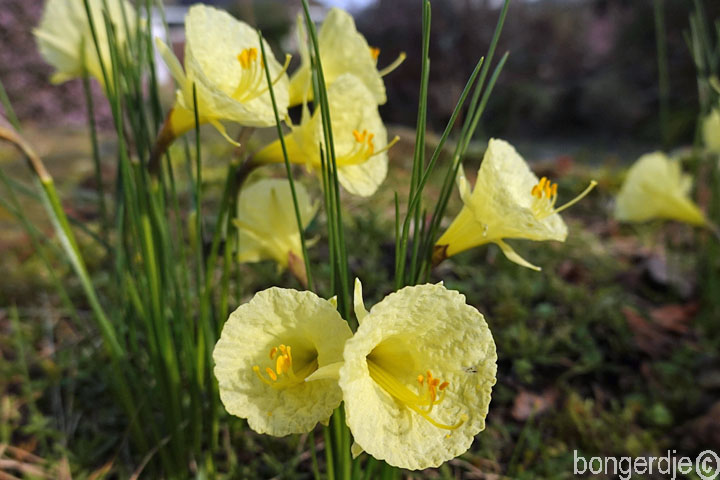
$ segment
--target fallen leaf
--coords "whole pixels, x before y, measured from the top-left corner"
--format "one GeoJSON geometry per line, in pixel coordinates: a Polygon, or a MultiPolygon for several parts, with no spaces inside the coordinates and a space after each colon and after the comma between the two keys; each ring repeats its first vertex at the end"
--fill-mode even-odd
{"type": "Polygon", "coordinates": [[[698,303],[691,303],[685,305],[675,304],[671,304],[656,308],[650,311],[650,316],[655,323],[662,328],[669,331],[681,334],[686,333],[689,329],[689,324],[698,309],[698,303]]]}
{"type": "Polygon", "coordinates": [[[646,319],[636,311],[628,307],[623,307],[622,312],[625,317],[628,324],[634,335],[635,343],[640,350],[652,356],[660,356],[668,351],[674,342],[672,337],[667,333],[646,319]]]}
{"type": "Polygon", "coordinates": [[[552,408],[556,403],[558,396],[557,390],[553,389],[548,389],[540,394],[524,391],[520,391],[515,398],[511,414],[514,419],[518,421],[524,421],[531,417],[542,413],[552,408]]]}
{"type": "Polygon", "coordinates": [[[710,448],[715,451],[720,451],[720,400],[710,407],[710,409],[703,415],[690,422],[687,426],[689,436],[696,445],[705,448],[710,448]]]}

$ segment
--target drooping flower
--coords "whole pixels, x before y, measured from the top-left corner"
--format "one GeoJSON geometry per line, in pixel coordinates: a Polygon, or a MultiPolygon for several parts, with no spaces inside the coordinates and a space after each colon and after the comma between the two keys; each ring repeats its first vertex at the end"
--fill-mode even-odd
{"type": "MultiPolygon", "coordinates": [[[[41,54],[56,70],[50,80],[54,83],[61,83],[83,75],[83,62],[88,73],[104,85],[104,77],[102,71],[102,65],[111,76],[111,56],[104,14],[105,9],[103,0],[89,0],[89,5],[100,51],[100,58],[97,52],[83,0],[48,0],[39,26],[33,30],[41,54]]],[[[114,27],[114,39],[120,53],[127,42],[127,32],[134,33],[137,25],[136,12],[132,5],[125,0],[107,0],[107,16],[114,27]]]]}
{"type": "MultiPolygon", "coordinates": [[[[396,140],[387,144],[387,133],[371,93],[358,78],[350,74],[343,74],[327,90],[339,181],[350,193],[362,196],[371,196],[386,177],[388,160],[387,151],[396,140]]],[[[285,137],[289,160],[317,170],[321,169],[321,147],[324,151],[323,131],[321,113],[318,108],[313,115],[309,115],[306,110],[299,125],[292,127],[292,131],[285,137]]],[[[282,162],[284,158],[282,153],[280,141],[276,140],[254,155],[254,160],[259,163],[282,162]]]]}
{"type": "Polygon", "coordinates": [[[689,197],[692,186],[692,180],[690,176],[682,173],[680,163],[671,159],[661,152],[656,152],[643,155],[630,169],[616,200],[615,211],[615,216],[619,221],[628,222],[642,222],[654,219],[672,219],[696,225],[706,225],[706,219],[700,210],[689,197]]]}
{"type": "MultiPolygon", "coordinates": [[[[382,77],[396,68],[404,60],[405,55],[401,54],[396,61],[379,72],[377,66],[380,49],[369,46],[364,36],[357,31],[353,18],[346,12],[338,8],[333,8],[328,13],[318,33],[318,47],[326,85],[328,87],[343,74],[350,73],[359,78],[372,94],[376,104],[381,105],[386,102],[386,92],[382,77]]],[[[311,68],[304,20],[298,16],[298,40],[301,59],[301,65],[292,76],[290,83],[290,105],[296,105],[313,97],[311,81],[311,68]]]]}
{"type": "MultiPolygon", "coordinates": [[[[226,120],[253,127],[263,127],[275,125],[275,119],[264,68],[257,32],[247,24],[237,20],[225,11],[203,5],[193,5],[186,16],[185,71],[167,46],[156,38],[156,42],[163,58],[179,86],[175,104],[166,122],[164,135],[171,140],[195,127],[193,85],[200,123],[210,123],[231,142],[220,122],[226,120]]],[[[263,40],[279,114],[282,118],[287,112],[289,82],[284,67],[273,57],[269,45],[263,40]]]]}
{"type": "Polygon", "coordinates": [[[702,127],[704,146],[711,152],[716,153],[720,153],[720,107],[715,108],[704,118],[702,127]]]}
{"type": "Polygon", "coordinates": [[[484,429],[493,385],[496,380],[496,350],[494,340],[482,314],[465,303],[464,296],[439,284],[407,287],[391,294],[367,312],[363,306],[361,288],[357,281],[355,296],[355,313],[361,323],[355,335],[346,343],[343,356],[344,362],[339,369],[339,383],[345,404],[346,420],[355,440],[353,451],[356,456],[361,450],[396,467],[415,469],[434,467],[465,452],[470,447],[474,436],[484,429]]]}
{"type": "Polygon", "coordinates": [[[475,188],[471,191],[461,167],[458,173],[457,183],[464,206],[447,230],[436,243],[433,255],[434,264],[444,259],[471,248],[488,243],[496,243],[508,259],[520,265],[537,270],[541,269],[524,259],[504,240],[511,238],[527,239],[538,241],[551,240],[564,241],[567,236],[567,228],[559,213],[584,197],[595,185],[594,180],[579,196],[562,206],[556,208],[557,186],[546,178],[538,179],[523,159],[509,143],[498,139],[491,139],[478,172],[475,188]]]}
{"type": "Polygon", "coordinates": [[[254,431],[278,436],[308,432],[319,422],[327,424],[333,410],[341,403],[342,393],[334,379],[304,380],[319,368],[341,361],[344,343],[352,334],[348,325],[341,317],[331,302],[318,297],[314,293],[274,287],[257,293],[251,301],[241,306],[230,315],[213,352],[215,367],[214,372],[219,384],[220,397],[228,412],[246,419],[254,431]]]}
{"type": "MultiPolygon", "coordinates": [[[[239,233],[238,246],[238,261],[243,262],[255,262],[268,259],[276,262],[281,269],[290,266],[296,275],[302,276],[302,272],[297,271],[304,268],[300,233],[298,229],[289,182],[284,179],[263,179],[241,189],[238,201],[237,217],[234,221],[239,233]]],[[[303,229],[308,225],[315,215],[318,205],[312,202],[308,193],[303,185],[296,182],[295,188],[303,229]]]]}

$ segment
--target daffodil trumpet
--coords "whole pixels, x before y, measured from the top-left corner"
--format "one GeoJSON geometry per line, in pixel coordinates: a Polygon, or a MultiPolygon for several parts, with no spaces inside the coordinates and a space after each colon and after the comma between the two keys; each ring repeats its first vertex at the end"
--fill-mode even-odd
{"type": "Polygon", "coordinates": [[[60,83],[83,76],[85,71],[96,80],[106,89],[104,71],[110,76],[112,64],[107,27],[105,21],[106,16],[113,28],[112,38],[120,55],[125,53],[128,40],[126,33],[136,31],[137,14],[133,6],[125,0],[88,0],[86,10],[84,0],[49,0],[45,5],[42,18],[38,27],[33,30],[41,56],[56,69],[51,78],[52,83],[60,83]],[[88,14],[92,17],[95,39],[92,31],[88,14]]]}
{"type": "MultiPolygon", "coordinates": [[[[301,241],[301,235],[293,209],[293,198],[289,183],[286,179],[262,179],[240,190],[236,217],[233,222],[238,231],[238,240],[237,259],[241,262],[255,262],[263,260],[274,260],[280,270],[288,268],[303,286],[307,285],[307,279],[301,241]]],[[[308,193],[303,185],[295,182],[295,191],[302,224],[302,230],[306,228],[317,212],[318,204],[312,202],[308,193]]]]}
{"type": "Polygon", "coordinates": [[[335,379],[315,377],[312,381],[307,381],[316,372],[342,361],[343,347],[352,334],[348,325],[341,317],[332,302],[321,298],[311,292],[273,287],[255,294],[251,301],[241,306],[231,314],[224,326],[213,353],[215,364],[214,372],[218,382],[221,401],[229,413],[247,419],[249,426],[257,432],[278,436],[309,432],[319,423],[327,424],[332,413],[341,403],[342,392],[335,379]]]}
{"type": "Polygon", "coordinates": [[[354,307],[359,326],[354,336],[345,343],[343,362],[315,375],[325,378],[335,371],[343,394],[346,421],[355,441],[351,452],[356,455],[363,451],[394,466],[415,470],[437,466],[465,452],[477,434],[484,428],[492,387],[495,382],[497,356],[493,338],[482,314],[465,303],[464,296],[439,284],[407,287],[391,294],[367,311],[363,305],[361,283],[356,279],[354,307]]]}
{"type": "Polygon", "coordinates": [[[690,192],[692,188],[692,178],[688,175],[683,173],[679,161],[671,159],[661,151],[642,155],[635,164],[631,167],[616,199],[614,214],[616,219],[622,222],[643,222],[655,219],[675,220],[698,226],[704,226],[712,228],[706,217],[699,208],[690,198],[690,192]]]}
{"type": "MultiPolygon", "coordinates": [[[[353,18],[347,12],[334,7],[328,13],[318,33],[318,47],[326,85],[328,89],[342,74],[354,74],[367,88],[378,106],[387,102],[386,91],[382,77],[396,69],[406,57],[404,51],[387,66],[378,71],[377,65],[380,54],[380,48],[369,46],[364,36],[357,31],[353,18]]],[[[301,65],[292,76],[290,82],[290,105],[296,105],[313,100],[311,80],[311,63],[307,45],[307,37],[304,21],[298,16],[297,27],[300,48],[301,65]]]]}
{"type": "MultiPolygon", "coordinates": [[[[351,74],[346,73],[337,78],[327,90],[334,144],[335,157],[339,182],[351,194],[369,196],[374,193],[387,175],[388,156],[387,152],[399,139],[387,140],[387,132],[380,116],[372,93],[359,78],[351,74]]],[[[284,138],[285,144],[290,162],[303,165],[312,170],[321,171],[321,157],[326,154],[321,114],[317,109],[311,116],[305,108],[300,124],[291,126],[291,131],[284,138]]],[[[280,142],[277,140],[262,149],[254,155],[254,160],[261,163],[277,163],[285,161],[280,142]]]]}
{"type": "Polygon", "coordinates": [[[284,64],[280,64],[272,54],[263,59],[259,53],[272,51],[263,39],[263,49],[256,31],[245,23],[237,20],[224,11],[202,5],[191,6],[186,19],[185,69],[166,44],[156,38],[156,44],[161,55],[178,85],[175,104],[168,115],[153,150],[153,163],[157,163],[157,159],[174,139],[195,127],[196,119],[200,124],[211,123],[230,143],[237,144],[228,135],[221,121],[229,121],[252,127],[266,127],[276,124],[265,73],[266,64],[274,89],[278,111],[284,117],[287,111],[289,82],[286,73],[290,58],[286,56],[284,64]]]}
{"type": "Polygon", "coordinates": [[[461,167],[458,171],[457,182],[463,204],[463,208],[434,246],[431,262],[436,265],[447,258],[474,247],[488,243],[496,243],[508,259],[522,266],[535,270],[541,269],[520,256],[505,240],[514,238],[540,241],[549,240],[566,241],[567,227],[559,214],[585,197],[598,183],[592,180],[587,188],[573,199],[557,208],[557,185],[545,177],[538,179],[522,158],[510,144],[502,140],[491,139],[479,170],[475,187],[472,191],[461,167]]]}

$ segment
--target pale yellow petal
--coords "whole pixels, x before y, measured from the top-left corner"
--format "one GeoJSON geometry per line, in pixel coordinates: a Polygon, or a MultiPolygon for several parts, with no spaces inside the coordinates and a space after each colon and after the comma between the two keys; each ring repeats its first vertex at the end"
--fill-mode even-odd
{"type": "Polygon", "coordinates": [[[368,313],[364,306],[362,290],[362,285],[360,279],[356,277],[354,287],[354,313],[360,325],[368,313]]]}
{"type": "Polygon", "coordinates": [[[470,186],[465,175],[463,166],[460,164],[456,177],[456,184],[458,188],[460,195],[463,204],[467,204],[471,202],[472,194],[470,186]]]}
{"type": "Polygon", "coordinates": [[[294,106],[302,103],[304,105],[312,99],[312,81],[310,65],[310,59],[308,47],[308,39],[304,17],[299,14],[296,18],[297,43],[300,56],[301,65],[290,78],[289,87],[289,105],[294,106]]]}
{"type": "Polygon", "coordinates": [[[262,371],[275,365],[268,353],[280,344],[292,347],[292,366],[300,370],[306,366],[317,365],[317,369],[342,360],[343,344],[352,335],[349,327],[330,303],[309,292],[302,292],[274,287],[256,294],[250,302],[239,307],[228,319],[213,353],[215,364],[214,372],[219,384],[220,397],[228,412],[246,419],[254,431],[278,436],[308,432],[319,422],[326,422],[334,409],[341,403],[342,394],[335,381],[330,379],[306,382],[302,379],[284,388],[275,388],[263,382],[253,370],[256,365],[262,371]]]}
{"type": "Polygon", "coordinates": [[[370,159],[362,164],[343,167],[338,167],[338,178],[340,183],[349,193],[363,197],[368,197],[374,194],[385,179],[387,175],[388,167],[388,158],[386,152],[370,158],[370,159]]]}
{"type": "Polygon", "coordinates": [[[328,379],[338,380],[340,368],[342,367],[343,362],[336,362],[324,366],[319,368],[313,373],[304,379],[307,382],[328,379]]]}
{"type": "Polygon", "coordinates": [[[520,265],[537,271],[541,271],[541,268],[537,266],[532,264],[523,258],[509,245],[505,242],[501,240],[494,241],[501,249],[504,255],[511,261],[520,265]]]}
{"type": "Polygon", "coordinates": [[[709,151],[716,153],[720,153],[720,107],[715,108],[704,118],[702,128],[704,144],[709,151]]]}
{"type": "Polygon", "coordinates": [[[241,145],[230,137],[225,127],[221,122],[214,118],[207,120],[228,142],[237,147],[240,147],[241,145]]]}
{"type": "Polygon", "coordinates": [[[165,43],[157,36],[155,40],[156,47],[163,60],[176,82],[180,85],[184,85],[187,81],[185,73],[179,61],[175,55],[165,43]]]}
{"type": "Polygon", "coordinates": [[[351,454],[353,459],[357,458],[364,450],[355,442],[354,441],[351,447],[351,454]]]}

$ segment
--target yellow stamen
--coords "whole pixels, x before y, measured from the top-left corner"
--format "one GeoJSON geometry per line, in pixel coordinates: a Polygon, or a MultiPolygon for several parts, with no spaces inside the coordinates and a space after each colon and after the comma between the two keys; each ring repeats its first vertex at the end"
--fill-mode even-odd
{"type": "Polygon", "coordinates": [[[426,371],[425,377],[421,374],[416,377],[419,385],[419,393],[414,393],[399,381],[395,377],[372,360],[368,359],[367,363],[370,377],[391,396],[396,400],[413,411],[438,428],[452,430],[459,428],[468,417],[463,414],[457,424],[451,425],[441,424],[430,416],[434,405],[441,403],[445,396],[445,391],[449,384],[432,377],[431,371],[426,371]],[[442,392],[438,400],[436,392],[438,389],[442,392]]]}
{"type": "MultiPolygon", "coordinates": [[[[243,50],[236,56],[242,67],[240,79],[233,93],[232,97],[241,102],[246,102],[252,100],[265,93],[269,90],[264,71],[264,60],[255,47],[251,47],[243,50]]],[[[282,78],[289,66],[291,57],[290,55],[286,55],[286,59],[282,69],[271,82],[273,86],[282,78]]]]}
{"type": "Polygon", "coordinates": [[[559,213],[573,205],[586,196],[597,184],[596,180],[592,180],[587,188],[576,197],[561,207],[555,208],[555,204],[557,200],[557,183],[553,183],[545,177],[542,177],[538,183],[532,188],[530,192],[534,199],[531,207],[537,219],[541,220],[553,214],[559,213]]]}
{"type": "Polygon", "coordinates": [[[361,134],[358,130],[353,130],[353,135],[355,139],[358,143],[363,143],[367,132],[365,129],[361,134]]]}
{"type": "Polygon", "coordinates": [[[318,368],[317,358],[315,358],[297,371],[293,368],[292,347],[281,344],[270,349],[270,359],[275,361],[275,370],[269,367],[265,368],[266,377],[261,373],[258,365],[253,366],[253,370],[262,382],[274,388],[286,388],[297,384],[303,382],[305,378],[318,368]]]}
{"type": "Polygon", "coordinates": [[[257,48],[251,47],[252,48],[247,48],[241,51],[242,52],[236,56],[241,65],[245,69],[249,69],[251,65],[258,57],[257,48]]]}
{"type": "Polygon", "coordinates": [[[373,59],[376,60],[378,59],[380,52],[380,48],[374,47],[370,47],[370,53],[373,59]]]}

